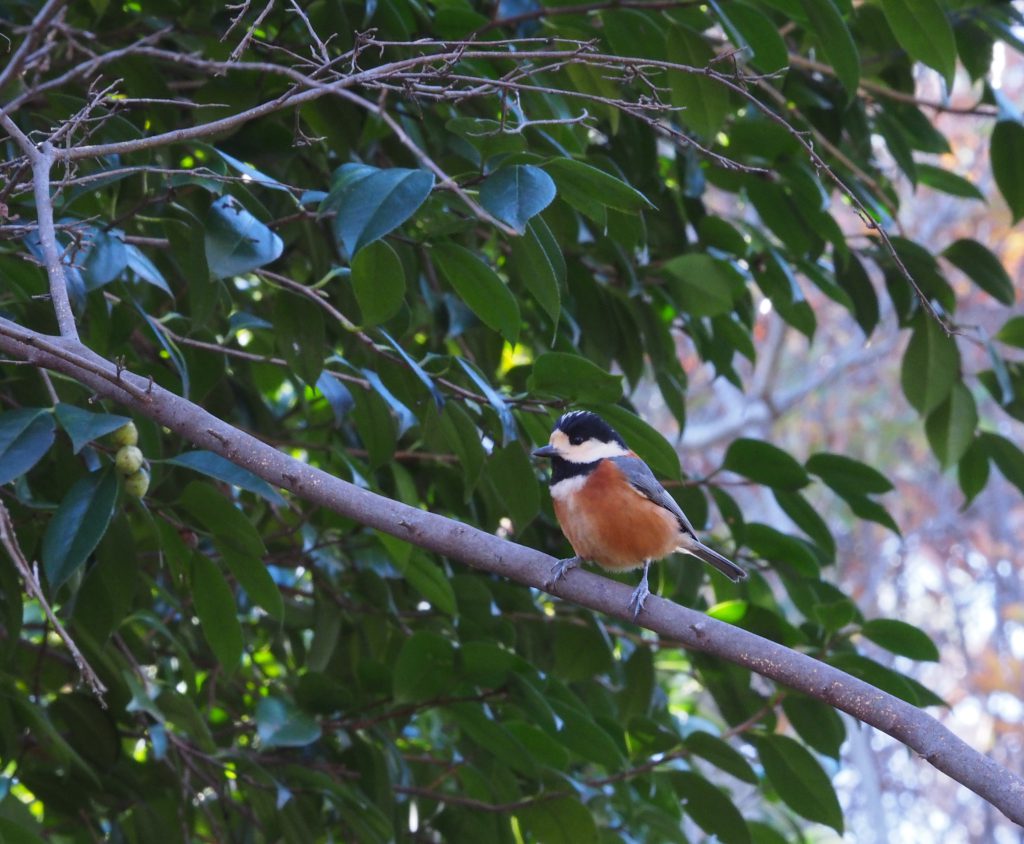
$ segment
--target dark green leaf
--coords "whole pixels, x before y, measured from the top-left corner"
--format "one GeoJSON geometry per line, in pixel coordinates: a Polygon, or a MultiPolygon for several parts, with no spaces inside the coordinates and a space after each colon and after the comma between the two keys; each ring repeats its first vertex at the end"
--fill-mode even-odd
{"type": "Polygon", "coordinates": [[[745,46],[749,48],[751,63],[763,73],[773,73],[786,67],[789,62],[787,47],[779,33],[776,25],[767,16],[751,5],[736,3],[725,4],[716,3],[720,15],[724,12],[730,25],[730,39],[738,48],[745,46]]]}
{"type": "Polygon", "coordinates": [[[1015,121],[1000,120],[993,130],[990,147],[991,166],[996,183],[1010,209],[1013,222],[1017,223],[1024,215],[1024,126],[1015,121]]]}
{"type": "Polygon", "coordinates": [[[450,706],[450,711],[461,730],[484,751],[488,753],[501,763],[527,776],[536,776],[537,767],[534,758],[518,739],[513,736],[501,725],[494,720],[490,712],[479,703],[460,703],[450,706]]]}
{"type": "Polygon", "coordinates": [[[801,0],[802,8],[810,21],[818,42],[826,58],[836,71],[837,76],[849,96],[856,95],[860,77],[860,59],[857,47],[839,10],[833,0],[801,0]]]}
{"type": "Polygon", "coordinates": [[[44,568],[52,593],[56,591],[85,561],[93,551],[106,531],[112,516],[117,494],[117,475],[112,465],[103,470],[90,473],[79,479],[66,494],[49,523],[43,537],[41,554],[44,568]]]}
{"type": "Polygon", "coordinates": [[[0,413],[0,484],[6,484],[28,471],[46,454],[55,439],[55,427],[53,415],[44,408],[22,408],[0,413]]]}
{"type": "Polygon", "coordinates": [[[843,455],[821,452],[811,456],[805,464],[808,471],[816,475],[841,496],[878,494],[893,490],[893,484],[883,475],[871,466],[843,455]]]}
{"type": "Polygon", "coordinates": [[[879,304],[875,289],[861,261],[855,254],[851,253],[845,263],[836,270],[836,281],[846,291],[853,303],[853,315],[866,336],[870,336],[879,320],[879,304]]]}
{"type": "Polygon", "coordinates": [[[875,619],[867,622],[860,628],[863,635],[878,645],[896,654],[920,661],[939,661],[939,651],[929,636],[918,627],[893,619],[875,619]]]}
{"type": "Polygon", "coordinates": [[[846,736],[846,729],[842,719],[834,708],[817,700],[801,695],[791,693],[785,697],[782,704],[784,713],[801,739],[816,751],[837,760],[840,758],[840,748],[846,736]]]}
{"type": "Polygon", "coordinates": [[[809,820],[825,824],[843,834],[843,820],[842,811],[829,778],[809,751],[793,739],[779,735],[768,735],[755,738],[754,743],[764,767],[767,778],[785,804],[798,814],[809,820]]]}
{"type": "Polygon", "coordinates": [[[83,276],[88,290],[94,290],[107,284],[122,275],[128,265],[128,255],[124,240],[125,233],[119,229],[106,230],[89,225],[83,232],[83,239],[90,245],[84,259],[83,276]]]}
{"type": "Polygon", "coordinates": [[[243,648],[242,628],[238,620],[234,595],[214,562],[204,555],[198,553],[193,556],[191,570],[191,593],[195,612],[200,622],[204,637],[227,675],[233,674],[239,666],[243,648]]]}
{"type": "Polygon", "coordinates": [[[566,268],[560,248],[542,219],[536,219],[527,224],[524,236],[513,241],[511,249],[510,271],[531,293],[553,322],[557,325],[561,310],[561,287],[564,283],[566,268]]]}
{"type": "Polygon", "coordinates": [[[998,434],[985,432],[980,435],[979,440],[989,457],[1008,481],[1024,494],[1024,454],[1019,447],[1008,439],[998,434]]]}
{"type": "Polygon", "coordinates": [[[918,183],[953,196],[984,201],[984,195],[974,184],[963,177],[948,170],[921,162],[916,162],[918,183]]]}
{"type": "Polygon", "coordinates": [[[211,533],[215,541],[231,551],[261,560],[266,551],[259,533],[244,513],[227,498],[214,489],[210,484],[197,481],[192,481],[187,485],[181,498],[182,505],[205,529],[211,533]]]}
{"type": "Polygon", "coordinates": [[[320,725],[311,717],[286,700],[270,697],[264,697],[259,700],[256,709],[256,725],[261,747],[265,748],[282,747],[304,747],[318,740],[321,735],[320,725]]]}
{"type": "Polygon", "coordinates": [[[364,165],[348,163],[341,166],[335,175],[332,189],[321,208],[337,211],[333,229],[338,240],[350,257],[354,256],[361,248],[388,234],[409,219],[426,199],[434,185],[434,175],[428,171],[397,168],[382,170],[364,165]]]}
{"type": "Polygon", "coordinates": [[[612,375],[585,358],[578,355],[561,352],[548,352],[535,359],[528,385],[531,391],[549,393],[576,401],[602,404],[617,402],[622,394],[622,376],[612,375]]]}
{"type": "Polygon", "coordinates": [[[634,212],[654,206],[645,196],[620,179],[588,164],[569,158],[557,158],[547,163],[545,167],[557,185],[559,196],[571,205],[584,212],[594,203],[625,212],[634,212]]]}
{"type": "Polygon", "coordinates": [[[305,296],[285,294],[278,297],[275,306],[274,321],[275,341],[291,371],[308,386],[314,386],[320,377],[326,356],[326,333],[322,308],[305,296]]]}
{"type": "Polygon", "coordinates": [[[575,798],[565,797],[554,800],[539,801],[533,804],[517,810],[517,817],[524,828],[533,836],[533,840],[547,844],[587,844],[598,841],[598,831],[593,814],[575,798]]]}
{"type": "Polygon", "coordinates": [[[747,783],[752,784],[757,784],[757,777],[746,758],[726,742],[704,731],[696,731],[687,736],[684,743],[689,750],[706,760],[718,768],[747,783]]]}
{"type": "Polygon", "coordinates": [[[678,117],[683,123],[707,142],[713,142],[730,109],[728,90],[722,85],[703,74],[701,70],[711,62],[714,52],[699,34],[688,27],[676,25],[670,30],[667,37],[668,59],[672,63],[693,67],[695,72],[669,71],[672,105],[684,109],[678,117]]]}
{"type": "Polygon", "coordinates": [[[936,0],[882,0],[882,8],[896,39],[912,58],[937,70],[945,79],[947,88],[952,89],[956,60],[956,44],[950,24],[943,9],[936,0]]]}
{"type": "Polygon", "coordinates": [[[997,333],[995,339],[1006,344],[1014,346],[1018,348],[1024,348],[1024,316],[1015,316],[1007,320],[997,333]]]}
{"type": "Polygon", "coordinates": [[[435,245],[431,252],[433,260],[464,303],[490,328],[500,332],[511,344],[516,342],[520,328],[520,315],[518,301],[494,270],[471,252],[451,242],[435,245]]]}
{"type": "Polygon", "coordinates": [[[385,241],[377,241],[359,250],[352,261],[351,276],[354,292],[361,311],[363,324],[376,325],[385,321],[397,313],[403,303],[406,289],[406,281],[402,264],[394,250],[385,241]]]}
{"type": "Polygon", "coordinates": [[[767,525],[748,521],[744,536],[745,544],[761,558],[780,564],[784,568],[790,568],[807,577],[818,577],[819,562],[806,543],[795,537],[783,533],[767,525]]]}
{"type": "Polygon", "coordinates": [[[514,165],[497,170],[486,179],[481,187],[479,196],[481,205],[495,217],[509,224],[519,232],[524,233],[529,220],[547,207],[555,199],[556,190],[554,182],[546,171],[531,165],[514,165]]]}
{"type": "Polygon", "coordinates": [[[270,503],[280,505],[285,503],[285,499],[265,481],[243,468],[212,452],[200,450],[185,453],[166,459],[164,463],[188,468],[263,497],[270,503]]]}
{"type": "Polygon", "coordinates": [[[947,335],[935,318],[923,313],[917,321],[903,359],[901,381],[904,393],[912,406],[922,415],[926,415],[946,400],[959,377],[960,365],[960,355],[954,338],[947,335]]]}
{"type": "Polygon", "coordinates": [[[398,702],[411,702],[427,700],[441,694],[449,688],[455,671],[455,658],[453,646],[449,640],[438,634],[427,631],[418,631],[408,638],[401,648],[394,666],[393,679],[393,695],[398,702]]]}
{"type": "Polygon", "coordinates": [[[779,448],[764,441],[742,438],[732,443],[726,453],[722,468],[739,474],[761,484],[774,488],[789,490],[799,489],[810,482],[805,470],[791,455],[779,448]]]}
{"type": "MultiPolygon", "coordinates": [[[[120,428],[132,420],[128,417],[102,413],[92,413],[66,403],[59,403],[54,410],[55,418],[72,440],[73,453],[78,454],[85,445],[120,428]]],[[[0,463],[2,463],[2,447],[0,447],[0,463]]],[[[0,415],[0,426],[4,417],[0,415]]],[[[0,436],[2,436],[2,428],[0,428],[0,436]]]]}
{"type": "Polygon", "coordinates": [[[954,383],[948,397],[927,416],[925,427],[926,433],[932,449],[942,466],[947,467],[958,462],[972,441],[978,422],[978,414],[974,399],[966,386],[960,381],[954,383]]]}
{"type": "Polygon", "coordinates": [[[1003,304],[1012,305],[1015,300],[1015,290],[1011,279],[998,258],[986,247],[977,241],[965,238],[955,241],[941,254],[962,271],[983,290],[1003,304]]]}
{"type": "Polygon", "coordinates": [[[520,443],[513,442],[501,448],[496,448],[487,463],[486,471],[491,480],[513,523],[513,528],[517,533],[523,530],[537,514],[540,508],[540,500],[539,489],[529,457],[520,443]]]}
{"type": "Polygon", "coordinates": [[[281,238],[251,214],[231,195],[223,195],[212,204],[206,219],[205,236],[205,248],[208,267],[215,278],[223,278],[241,275],[271,263],[281,255],[284,246],[281,238]]]}
{"type": "Polygon", "coordinates": [[[665,437],[637,415],[618,405],[584,403],[582,408],[591,410],[602,416],[626,441],[631,450],[635,451],[652,469],[658,477],[681,480],[681,470],[678,451],[665,437]]]}
{"type": "Polygon", "coordinates": [[[981,439],[975,437],[958,464],[958,482],[965,497],[965,507],[980,493],[987,483],[989,475],[989,455],[981,439]]]}
{"type": "Polygon", "coordinates": [[[730,799],[716,786],[695,772],[672,772],[671,777],[674,788],[684,802],[685,811],[698,826],[710,835],[727,844],[746,844],[752,840],[742,815],[730,799]]]}
{"type": "Polygon", "coordinates": [[[703,253],[691,253],[672,258],[663,267],[671,276],[670,288],[675,299],[686,312],[696,317],[717,315],[729,312],[744,287],[742,279],[731,265],[703,253]]]}
{"type": "Polygon", "coordinates": [[[816,508],[799,493],[776,489],[772,492],[778,504],[793,521],[825,554],[830,559],[834,559],[836,552],[835,540],[829,527],[816,508]]]}

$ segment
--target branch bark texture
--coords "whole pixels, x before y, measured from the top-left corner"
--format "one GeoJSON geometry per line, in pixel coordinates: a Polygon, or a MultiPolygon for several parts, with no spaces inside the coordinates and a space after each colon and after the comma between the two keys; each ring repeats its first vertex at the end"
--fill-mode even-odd
{"type": "MultiPolygon", "coordinates": [[[[542,590],[553,561],[552,557],[442,516],[411,507],[357,487],[292,458],[233,427],[194,404],[103,359],[75,340],[42,335],[0,318],[0,349],[10,356],[64,374],[106,397],[160,423],[198,446],[209,449],[303,499],[446,557],[542,590]]],[[[640,616],[639,623],[662,636],[749,669],[772,680],[821,700],[896,738],[936,767],[986,800],[1024,827],[1024,780],[979,753],[922,710],[818,660],[666,600],[652,596],[640,616]]],[[[547,592],[585,607],[628,621],[629,586],[577,569],[547,592]]]]}

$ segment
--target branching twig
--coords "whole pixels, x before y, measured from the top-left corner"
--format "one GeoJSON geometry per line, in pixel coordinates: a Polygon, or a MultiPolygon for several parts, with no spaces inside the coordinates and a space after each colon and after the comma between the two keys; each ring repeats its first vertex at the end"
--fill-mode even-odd
{"type": "Polygon", "coordinates": [[[67,647],[79,671],[81,677],[101,704],[105,707],[104,695],[106,688],[54,612],[43,594],[35,567],[29,563],[18,542],[10,515],[5,505],[0,501],[0,540],[22,578],[28,595],[38,601],[45,615],[67,647]]]}

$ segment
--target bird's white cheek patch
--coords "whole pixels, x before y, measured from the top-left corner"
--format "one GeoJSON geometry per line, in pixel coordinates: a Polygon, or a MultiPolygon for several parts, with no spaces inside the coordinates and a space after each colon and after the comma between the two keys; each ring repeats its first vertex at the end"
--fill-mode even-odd
{"type": "Polygon", "coordinates": [[[580,490],[587,481],[587,476],[583,475],[579,475],[563,479],[550,487],[550,493],[553,499],[562,500],[572,495],[580,490]]]}

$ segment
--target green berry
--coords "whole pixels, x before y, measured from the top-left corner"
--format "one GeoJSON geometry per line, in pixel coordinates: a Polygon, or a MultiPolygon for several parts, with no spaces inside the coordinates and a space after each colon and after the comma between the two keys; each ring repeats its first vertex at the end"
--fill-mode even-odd
{"type": "Polygon", "coordinates": [[[131,476],[137,473],[141,468],[143,464],[144,458],[142,451],[134,445],[126,445],[121,447],[117,453],[115,460],[115,464],[118,471],[125,476],[131,476]]]}
{"type": "Polygon", "coordinates": [[[124,479],[124,488],[127,495],[139,499],[143,498],[147,493],[150,483],[150,474],[142,468],[124,479]]]}
{"type": "Polygon", "coordinates": [[[138,442],[138,432],[134,422],[128,422],[111,434],[112,443],[118,447],[127,446],[135,446],[138,442]]]}

